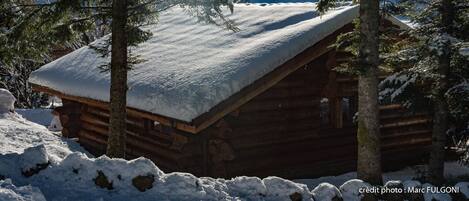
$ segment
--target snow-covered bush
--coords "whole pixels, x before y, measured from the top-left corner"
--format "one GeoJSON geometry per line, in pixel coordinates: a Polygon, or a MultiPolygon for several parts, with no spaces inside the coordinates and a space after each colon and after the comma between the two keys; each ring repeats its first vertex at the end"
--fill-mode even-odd
{"type": "Polygon", "coordinates": [[[0,88],[0,113],[8,112],[9,111],[13,111],[14,109],[14,104],[16,100],[14,96],[7,90],[6,89],[0,88]]]}

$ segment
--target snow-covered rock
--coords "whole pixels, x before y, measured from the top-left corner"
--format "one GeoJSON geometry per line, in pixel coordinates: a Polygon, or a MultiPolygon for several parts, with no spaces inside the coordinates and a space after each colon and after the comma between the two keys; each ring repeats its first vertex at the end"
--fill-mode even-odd
{"type": "Polygon", "coordinates": [[[21,170],[24,174],[28,172],[35,171],[40,171],[36,168],[42,168],[38,166],[41,166],[48,165],[49,161],[49,158],[47,154],[45,146],[42,143],[41,145],[34,147],[27,148],[21,156],[20,164],[21,170]]]}
{"type": "Polygon", "coordinates": [[[9,178],[5,180],[0,180],[0,201],[46,201],[46,200],[42,193],[38,188],[30,186],[26,186],[18,187],[12,184],[12,182],[9,178]]]}
{"type": "Polygon", "coordinates": [[[358,201],[362,200],[365,196],[366,195],[362,193],[361,194],[360,189],[364,189],[366,188],[371,189],[371,185],[361,180],[357,179],[353,179],[346,182],[342,185],[341,185],[339,189],[340,189],[343,199],[347,201],[358,201]]]}
{"type": "Polygon", "coordinates": [[[382,198],[384,198],[384,200],[404,200],[405,195],[404,192],[404,186],[402,182],[397,180],[392,180],[386,182],[381,193],[382,198]]]}
{"type": "Polygon", "coordinates": [[[240,176],[226,181],[226,184],[229,190],[234,196],[247,198],[251,200],[256,200],[262,197],[265,197],[267,193],[267,188],[261,179],[256,177],[252,177],[240,176]]]}
{"type": "Polygon", "coordinates": [[[263,181],[267,189],[267,197],[271,198],[273,200],[290,200],[292,196],[301,195],[301,200],[305,201],[308,200],[313,201],[312,195],[307,186],[303,184],[300,184],[274,176],[269,176],[271,177],[264,178],[263,181]]]}
{"type": "Polygon", "coordinates": [[[433,192],[430,190],[426,190],[426,189],[433,188],[434,188],[434,186],[428,183],[426,183],[422,185],[423,190],[424,188],[425,190],[424,195],[424,200],[427,201],[451,201],[452,199],[450,195],[445,193],[441,193],[433,192]]]}
{"type": "Polygon", "coordinates": [[[315,201],[338,201],[342,199],[342,196],[338,188],[335,186],[331,184],[327,183],[322,183],[312,190],[313,197],[315,201]]]}
{"type": "Polygon", "coordinates": [[[455,187],[459,188],[461,194],[462,193],[465,197],[465,198],[469,200],[469,182],[460,182],[456,184],[455,187]]]}
{"type": "Polygon", "coordinates": [[[405,189],[414,188],[418,188],[422,186],[422,185],[419,181],[413,180],[407,180],[403,182],[402,183],[405,189]]]}
{"type": "Polygon", "coordinates": [[[413,189],[420,189],[422,188],[422,184],[418,181],[414,180],[407,180],[402,182],[403,185],[405,190],[406,190],[405,198],[408,200],[423,201],[424,199],[423,193],[409,192],[407,191],[411,191],[413,189]]]}
{"type": "Polygon", "coordinates": [[[16,99],[8,90],[1,88],[0,89],[0,113],[2,113],[12,111],[14,110],[14,104],[16,100],[16,99]]]}

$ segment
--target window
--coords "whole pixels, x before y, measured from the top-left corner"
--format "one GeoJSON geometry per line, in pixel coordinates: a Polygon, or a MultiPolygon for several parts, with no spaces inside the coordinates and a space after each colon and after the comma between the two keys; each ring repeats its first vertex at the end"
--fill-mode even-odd
{"type": "Polygon", "coordinates": [[[145,123],[145,129],[149,131],[153,131],[162,132],[162,126],[159,122],[147,119],[146,119],[144,123],[145,123]]]}
{"type": "Polygon", "coordinates": [[[341,128],[354,125],[354,116],[357,110],[357,101],[356,97],[339,97],[335,98],[321,98],[320,103],[320,127],[326,127],[341,128]]]}
{"type": "Polygon", "coordinates": [[[357,104],[357,98],[355,97],[342,97],[342,116],[343,126],[350,126],[354,125],[354,121],[355,115],[358,109],[357,104]]]}
{"type": "Polygon", "coordinates": [[[330,126],[330,106],[329,99],[327,98],[321,98],[320,101],[320,126],[322,127],[326,127],[330,126]]]}

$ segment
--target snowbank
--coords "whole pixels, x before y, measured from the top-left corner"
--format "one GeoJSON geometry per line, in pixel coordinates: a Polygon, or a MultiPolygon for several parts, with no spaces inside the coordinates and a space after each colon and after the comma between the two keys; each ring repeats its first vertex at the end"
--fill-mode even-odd
{"type": "Polygon", "coordinates": [[[0,89],[0,113],[4,113],[6,112],[13,111],[14,109],[14,103],[16,100],[16,99],[8,90],[1,88],[0,89]]]}
{"type": "Polygon", "coordinates": [[[187,173],[164,173],[148,159],[140,158],[128,161],[121,159],[111,159],[105,156],[97,158],[89,158],[84,154],[77,152],[71,154],[58,163],[51,163],[44,169],[38,171],[30,177],[26,177],[23,173],[27,168],[35,167],[39,164],[44,164],[48,158],[43,156],[48,153],[44,146],[39,146],[28,149],[22,154],[12,154],[0,155],[0,174],[7,178],[11,178],[16,184],[24,185],[29,184],[39,187],[48,200],[97,200],[101,199],[108,200],[156,200],[206,200],[264,200],[268,201],[295,200],[312,200],[312,194],[306,185],[297,183],[277,177],[270,177],[263,179],[252,177],[238,177],[230,180],[207,178],[199,178],[187,173]],[[146,176],[153,179],[149,188],[142,192],[134,185],[136,177],[146,176]],[[37,160],[26,160],[35,154],[31,153],[37,153],[37,160]],[[108,186],[103,187],[103,182],[108,186]]]}
{"type": "Polygon", "coordinates": [[[9,179],[5,179],[7,180],[0,180],[0,201],[46,201],[46,200],[42,193],[39,189],[35,187],[27,186],[18,187],[12,184],[11,180],[9,179]]]}
{"type": "Polygon", "coordinates": [[[333,201],[340,200],[342,197],[342,195],[339,189],[333,185],[328,183],[322,183],[312,190],[313,196],[315,201],[333,201]]]}
{"type": "Polygon", "coordinates": [[[21,153],[27,148],[43,144],[47,150],[53,161],[58,161],[74,151],[79,151],[85,153],[87,153],[79,144],[72,139],[66,139],[59,136],[61,134],[51,132],[45,127],[27,120],[17,113],[9,112],[5,113],[0,113],[0,154],[21,153]]]}
{"type": "Polygon", "coordinates": [[[458,187],[463,195],[467,198],[469,199],[469,182],[461,182],[459,183],[458,183],[454,186],[457,187],[458,187]]]}
{"type": "MultiPolygon", "coordinates": [[[[372,188],[370,184],[357,179],[348,180],[338,188],[330,184],[322,183],[310,191],[306,185],[297,183],[277,177],[268,177],[263,179],[243,176],[227,180],[204,177],[200,178],[188,173],[164,173],[150,160],[143,158],[139,158],[129,161],[121,159],[111,159],[105,156],[97,158],[89,158],[85,154],[77,152],[68,155],[63,160],[56,163],[48,163],[48,153],[44,146],[37,146],[26,150],[23,154],[12,154],[0,155],[0,173],[3,177],[11,178],[15,185],[32,185],[39,189],[28,187],[37,194],[42,195],[49,200],[171,200],[179,201],[192,200],[230,200],[263,201],[286,201],[290,200],[297,201],[336,201],[342,198],[346,201],[361,201],[366,195],[360,192],[359,188],[372,188]],[[37,170],[33,175],[27,176],[23,173],[32,168],[37,170]],[[37,169],[38,164],[48,164],[43,168],[37,169]]],[[[444,201],[452,199],[450,195],[442,193],[437,194],[425,193],[423,195],[426,201],[434,199],[444,201]]],[[[418,187],[421,183],[414,181],[406,181],[402,182],[392,181],[385,185],[390,186],[391,184],[400,183],[406,187],[418,187]]],[[[462,182],[456,185],[461,189],[462,194],[467,195],[468,187],[467,183],[462,182]]],[[[0,185],[0,192],[5,191],[4,187],[0,185]]],[[[425,184],[421,187],[426,188],[430,184],[425,184]]]]}
{"type": "Polygon", "coordinates": [[[52,109],[47,109],[37,108],[35,109],[15,109],[15,112],[19,114],[24,118],[32,122],[45,126],[49,126],[53,120],[52,109]]]}

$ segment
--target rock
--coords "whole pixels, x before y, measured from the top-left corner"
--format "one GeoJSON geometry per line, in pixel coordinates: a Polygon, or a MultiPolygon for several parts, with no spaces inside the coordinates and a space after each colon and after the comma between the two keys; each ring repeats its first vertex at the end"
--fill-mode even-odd
{"type": "Polygon", "coordinates": [[[37,164],[36,165],[36,166],[25,171],[22,171],[22,175],[26,177],[29,177],[38,173],[42,170],[46,169],[49,165],[50,164],[48,161],[47,163],[37,164]]]}
{"type": "Polygon", "coordinates": [[[154,179],[154,175],[148,175],[146,176],[138,176],[132,179],[132,183],[134,187],[136,187],[139,191],[143,192],[147,190],[152,188],[153,186],[154,179]]]}
{"type": "Polygon", "coordinates": [[[377,187],[374,187],[369,184],[368,183],[358,179],[353,179],[346,182],[342,185],[339,187],[341,193],[344,200],[358,200],[365,201],[372,200],[374,199],[376,195],[375,194],[363,193],[360,192],[360,189],[369,189],[370,191],[374,189],[377,190],[377,187]]]}
{"type": "Polygon", "coordinates": [[[21,156],[20,164],[22,173],[25,177],[29,177],[40,172],[42,170],[46,169],[49,165],[50,164],[48,154],[46,149],[44,145],[42,144],[37,146],[28,148],[24,150],[24,152],[21,156]]]}
{"type": "Polygon", "coordinates": [[[102,187],[100,188],[105,188],[109,190],[111,190],[113,189],[113,185],[111,181],[110,183],[108,179],[106,176],[103,172],[98,170],[98,172],[97,170],[98,176],[94,179],[93,180],[97,186],[102,187]]]}
{"type": "Polygon", "coordinates": [[[463,200],[469,200],[469,182],[460,182],[455,185],[456,188],[459,188],[459,193],[455,195],[456,197],[457,198],[463,200]]]}
{"type": "MultiPolygon", "coordinates": [[[[408,190],[415,189],[419,189],[422,187],[420,182],[418,181],[412,180],[408,180],[401,183],[404,185],[404,189],[407,191],[408,190]]],[[[422,193],[410,192],[406,192],[404,195],[404,196],[406,200],[419,201],[424,201],[424,197],[422,193]]]]}
{"type": "Polygon", "coordinates": [[[315,201],[343,201],[343,199],[339,189],[333,185],[328,183],[322,183],[312,190],[313,197],[315,201]]]}
{"type": "Polygon", "coordinates": [[[302,201],[302,195],[300,193],[296,192],[295,192],[289,196],[291,200],[292,201],[302,201]]]}
{"type": "Polygon", "coordinates": [[[382,200],[383,199],[387,201],[402,201],[405,199],[404,192],[404,186],[401,181],[388,181],[384,186],[384,187],[386,191],[382,196],[382,200]]]}

